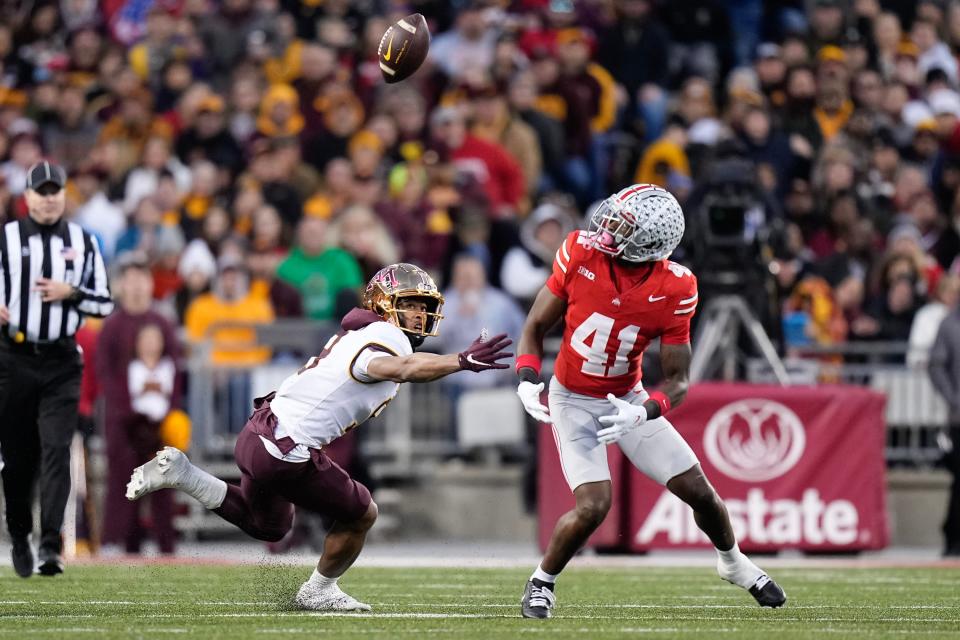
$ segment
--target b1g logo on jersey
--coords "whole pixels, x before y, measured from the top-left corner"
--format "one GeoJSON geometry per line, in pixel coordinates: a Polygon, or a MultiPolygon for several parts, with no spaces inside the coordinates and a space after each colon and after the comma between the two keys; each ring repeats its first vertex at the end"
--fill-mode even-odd
{"type": "Polygon", "coordinates": [[[578,266],[578,273],[584,276],[591,281],[595,281],[596,277],[594,273],[587,269],[583,266],[578,266]]]}
{"type": "Polygon", "coordinates": [[[734,479],[749,482],[760,482],[779,477],[794,467],[801,457],[805,448],[805,429],[799,417],[785,405],[765,399],[747,399],[728,404],[715,413],[706,426],[703,444],[708,460],[721,472],[734,479]]]}

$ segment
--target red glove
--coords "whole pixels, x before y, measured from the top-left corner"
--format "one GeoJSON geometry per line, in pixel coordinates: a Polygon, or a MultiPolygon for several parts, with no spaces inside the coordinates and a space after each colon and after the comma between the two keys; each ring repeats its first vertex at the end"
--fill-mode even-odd
{"type": "Polygon", "coordinates": [[[493,337],[488,340],[484,340],[484,333],[465,350],[458,354],[461,369],[479,372],[491,369],[507,369],[511,365],[504,363],[500,363],[496,361],[506,358],[512,358],[514,354],[502,350],[512,344],[512,340],[506,338],[506,334],[501,334],[493,337]]]}

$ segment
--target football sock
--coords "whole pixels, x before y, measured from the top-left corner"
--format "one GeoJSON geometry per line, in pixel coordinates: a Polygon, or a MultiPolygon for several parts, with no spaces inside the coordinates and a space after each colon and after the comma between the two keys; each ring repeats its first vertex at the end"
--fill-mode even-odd
{"type": "Polygon", "coordinates": [[[724,551],[717,548],[717,552],[721,560],[726,564],[732,566],[736,565],[739,559],[743,555],[739,548],[738,544],[736,542],[731,549],[724,551]]]}
{"type": "Polygon", "coordinates": [[[727,578],[739,586],[750,589],[765,573],[758,567],[744,554],[739,549],[738,545],[735,543],[733,547],[727,551],[717,550],[720,563],[726,569],[721,573],[726,575],[727,578]]]}
{"type": "Polygon", "coordinates": [[[191,464],[190,468],[179,481],[180,489],[195,498],[207,509],[215,509],[221,506],[227,494],[227,484],[222,480],[191,464]]]}
{"type": "Polygon", "coordinates": [[[559,574],[550,574],[545,572],[539,564],[538,566],[531,576],[531,580],[534,579],[544,582],[551,583],[551,584],[555,583],[557,578],[558,578],[559,574]]]}
{"type": "Polygon", "coordinates": [[[329,578],[322,575],[316,568],[308,581],[308,582],[321,588],[326,588],[337,584],[338,578],[329,578]]]}

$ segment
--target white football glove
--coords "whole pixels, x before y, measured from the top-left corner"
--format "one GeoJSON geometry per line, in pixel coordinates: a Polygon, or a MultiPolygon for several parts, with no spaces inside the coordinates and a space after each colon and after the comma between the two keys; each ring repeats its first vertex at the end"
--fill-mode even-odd
{"type": "Polygon", "coordinates": [[[598,440],[604,445],[616,443],[630,432],[641,427],[647,421],[647,412],[644,406],[632,404],[616,397],[612,394],[607,394],[607,398],[617,409],[616,413],[599,417],[599,422],[607,427],[597,432],[598,440]]]}
{"type": "Polygon", "coordinates": [[[548,408],[541,403],[540,397],[544,387],[543,381],[537,384],[527,381],[523,381],[518,385],[517,394],[521,400],[525,411],[533,418],[541,422],[550,424],[554,423],[548,413],[548,408]]]}

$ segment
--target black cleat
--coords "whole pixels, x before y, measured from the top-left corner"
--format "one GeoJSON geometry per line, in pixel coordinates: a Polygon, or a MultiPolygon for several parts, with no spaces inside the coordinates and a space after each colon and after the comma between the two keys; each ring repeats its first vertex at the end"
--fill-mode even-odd
{"type": "Polygon", "coordinates": [[[749,592],[757,601],[760,606],[765,607],[777,608],[783,606],[786,601],[786,595],[780,586],[772,579],[765,575],[762,575],[753,586],[749,588],[749,592]]]}
{"type": "Polygon", "coordinates": [[[551,617],[551,611],[555,603],[554,584],[533,578],[527,582],[521,602],[521,610],[523,618],[530,618],[545,619],[551,617]]]}
{"type": "Polygon", "coordinates": [[[21,537],[12,537],[12,563],[16,573],[23,578],[27,578],[33,575],[35,566],[35,561],[29,535],[21,537]]]}
{"type": "Polygon", "coordinates": [[[39,550],[39,558],[40,564],[38,570],[41,575],[47,576],[51,576],[63,573],[64,567],[61,555],[55,550],[48,547],[41,546],[39,550]]]}

